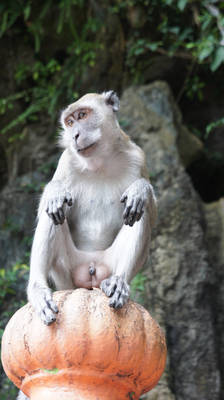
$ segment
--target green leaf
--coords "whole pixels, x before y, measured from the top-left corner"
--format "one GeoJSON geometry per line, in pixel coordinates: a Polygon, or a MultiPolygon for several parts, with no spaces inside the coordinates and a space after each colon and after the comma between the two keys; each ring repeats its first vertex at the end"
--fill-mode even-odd
{"type": "Polygon", "coordinates": [[[195,47],[197,45],[193,42],[189,42],[191,43],[187,43],[185,47],[188,49],[191,49],[195,47]]]}
{"type": "Polygon", "coordinates": [[[185,8],[187,4],[187,1],[189,0],[179,0],[177,5],[179,9],[179,10],[183,11],[185,8]]]}
{"type": "Polygon", "coordinates": [[[52,369],[40,369],[43,370],[43,371],[51,374],[55,374],[60,371],[59,370],[58,368],[54,368],[52,369]]]}
{"type": "Polygon", "coordinates": [[[201,62],[202,61],[208,57],[212,52],[214,47],[212,45],[208,45],[208,46],[202,49],[202,51],[200,51],[198,58],[201,62]]]}
{"type": "Polygon", "coordinates": [[[5,270],[4,269],[0,269],[0,277],[3,278],[5,277],[5,270]]]}
{"type": "Polygon", "coordinates": [[[31,10],[31,4],[29,3],[25,6],[24,11],[24,19],[27,20],[29,18],[31,10]]]}
{"type": "Polygon", "coordinates": [[[219,46],[215,53],[214,59],[210,67],[213,72],[217,70],[222,63],[223,61],[224,63],[224,46],[219,46]]]}
{"type": "Polygon", "coordinates": [[[174,33],[174,34],[178,35],[180,31],[180,27],[176,26],[172,27],[169,28],[169,32],[174,33]]]}
{"type": "Polygon", "coordinates": [[[224,126],[224,117],[216,121],[212,122],[206,126],[206,133],[205,138],[207,138],[211,131],[217,127],[222,126],[224,126]]]}
{"type": "Polygon", "coordinates": [[[156,51],[158,47],[158,44],[156,43],[149,43],[148,45],[147,43],[147,48],[148,48],[152,51],[156,51]]]}
{"type": "MultiPolygon", "coordinates": [[[[40,111],[42,105],[37,102],[36,104],[32,104],[22,113],[16,118],[7,125],[1,130],[1,134],[4,134],[16,126],[17,124],[22,123],[31,115],[35,113],[36,112],[40,111]]],[[[9,139],[12,141],[13,141],[13,137],[9,139]]]]}
{"type": "Polygon", "coordinates": [[[192,34],[192,28],[186,28],[180,33],[179,38],[180,41],[183,41],[187,38],[191,38],[192,34]]]}
{"type": "Polygon", "coordinates": [[[59,15],[59,18],[57,26],[57,32],[59,35],[62,31],[62,30],[64,23],[64,13],[62,10],[59,15]]]}
{"type": "Polygon", "coordinates": [[[135,49],[134,53],[137,57],[138,56],[144,53],[144,48],[137,48],[138,49],[135,49]]]}
{"type": "Polygon", "coordinates": [[[7,11],[5,11],[2,18],[1,28],[0,33],[0,37],[1,37],[7,28],[8,16],[9,12],[7,11]]]}
{"type": "Polygon", "coordinates": [[[147,42],[146,47],[152,51],[156,51],[160,45],[164,44],[160,41],[161,42],[156,42],[148,43],[147,42]]]}
{"type": "Polygon", "coordinates": [[[208,27],[210,23],[211,23],[213,18],[212,17],[210,14],[206,14],[204,17],[204,19],[201,26],[202,31],[205,31],[208,27]]]}

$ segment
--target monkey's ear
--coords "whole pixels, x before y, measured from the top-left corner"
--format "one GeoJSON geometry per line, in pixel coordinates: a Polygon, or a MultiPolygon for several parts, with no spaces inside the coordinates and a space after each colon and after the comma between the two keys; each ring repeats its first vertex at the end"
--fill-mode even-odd
{"type": "Polygon", "coordinates": [[[116,112],[119,110],[120,103],[119,98],[116,93],[115,91],[111,90],[110,91],[104,92],[102,94],[105,99],[106,104],[110,106],[112,106],[113,111],[116,112]]]}

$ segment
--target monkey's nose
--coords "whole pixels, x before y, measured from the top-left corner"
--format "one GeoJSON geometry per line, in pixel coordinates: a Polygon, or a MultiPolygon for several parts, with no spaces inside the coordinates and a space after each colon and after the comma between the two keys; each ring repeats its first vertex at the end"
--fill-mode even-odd
{"type": "Polygon", "coordinates": [[[78,132],[75,136],[75,137],[76,143],[80,135],[78,132]]]}

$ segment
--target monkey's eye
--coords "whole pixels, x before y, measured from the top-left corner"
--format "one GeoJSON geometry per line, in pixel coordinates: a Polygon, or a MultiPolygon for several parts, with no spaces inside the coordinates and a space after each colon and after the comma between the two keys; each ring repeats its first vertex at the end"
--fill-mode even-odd
{"type": "Polygon", "coordinates": [[[74,122],[74,120],[70,118],[66,121],[67,125],[72,126],[74,122]]]}
{"type": "Polygon", "coordinates": [[[86,112],[82,112],[82,111],[78,113],[78,119],[82,119],[88,114],[86,112]]]}

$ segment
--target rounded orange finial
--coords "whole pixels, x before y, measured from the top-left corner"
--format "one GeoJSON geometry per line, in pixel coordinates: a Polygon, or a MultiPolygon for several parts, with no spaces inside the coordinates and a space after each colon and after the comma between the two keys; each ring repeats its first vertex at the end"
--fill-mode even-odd
{"type": "Polygon", "coordinates": [[[130,301],[121,310],[115,310],[109,307],[107,297],[98,289],[89,290],[85,289],[77,289],[73,291],[60,291],[54,293],[54,299],[59,308],[56,322],[46,327],[33,310],[29,303],[16,312],[9,322],[4,333],[2,343],[2,361],[4,369],[9,378],[32,400],[43,398],[47,400],[73,400],[77,399],[90,400],[113,400],[138,399],[140,395],[150,390],[156,385],[162,374],[165,367],[166,357],[166,347],[164,335],[158,325],[142,306],[130,301]]]}

